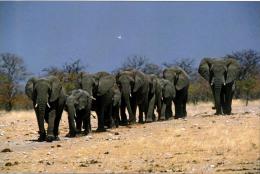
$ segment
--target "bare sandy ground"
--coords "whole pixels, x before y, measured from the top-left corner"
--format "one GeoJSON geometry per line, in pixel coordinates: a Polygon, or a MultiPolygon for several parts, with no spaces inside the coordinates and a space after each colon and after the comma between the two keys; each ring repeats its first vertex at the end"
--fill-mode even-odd
{"type": "MultiPolygon", "coordinates": [[[[150,172],[155,173],[165,172],[172,173],[260,173],[260,101],[250,102],[248,107],[242,101],[234,101],[233,106],[233,115],[229,116],[215,116],[211,103],[200,103],[197,105],[188,104],[188,116],[186,120],[172,120],[161,122],[157,122],[146,124],[139,124],[113,129],[103,133],[96,133],[94,132],[87,136],[72,138],[65,138],[64,136],[68,131],[67,116],[65,111],[63,115],[60,128],[60,135],[61,141],[57,141],[52,143],[42,142],[41,143],[34,141],[38,138],[37,129],[37,122],[33,111],[15,112],[8,113],[0,112],[0,174],[1,173],[27,172],[60,173],[146,173],[150,172]],[[12,151],[10,152],[1,152],[2,151],[12,151]]],[[[96,120],[92,119],[92,125],[94,131],[96,128],[96,120]]]]}

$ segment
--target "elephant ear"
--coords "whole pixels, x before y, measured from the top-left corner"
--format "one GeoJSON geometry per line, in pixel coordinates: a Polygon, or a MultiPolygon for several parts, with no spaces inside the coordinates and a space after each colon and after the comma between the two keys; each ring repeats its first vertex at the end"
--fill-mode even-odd
{"type": "Polygon", "coordinates": [[[58,99],[58,98],[60,94],[60,92],[62,88],[62,86],[60,80],[56,77],[52,76],[48,78],[50,80],[51,88],[50,102],[53,102],[58,99]]]}
{"type": "Polygon", "coordinates": [[[189,77],[188,75],[183,69],[179,68],[178,69],[176,73],[178,77],[178,79],[176,83],[176,85],[175,85],[177,90],[180,90],[189,85],[189,77]]]}
{"type": "Polygon", "coordinates": [[[144,74],[143,74],[140,72],[136,71],[134,77],[134,85],[133,92],[139,91],[137,90],[140,89],[143,84],[144,80],[144,74]]]}
{"type": "Polygon", "coordinates": [[[164,91],[163,95],[165,98],[169,98],[170,97],[174,98],[176,94],[176,91],[173,85],[170,81],[166,82],[165,83],[163,89],[164,87],[163,91],[164,91]]]}
{"type": "Polygon", "coordinates": [[[101,77],[99,80],[97,95],[100,96],[104,95],[106,93],[113,87],[116,82],[114,76],[110,75],[106,75],[108,76],[101,77]]]}
{"type": "Polygon", "coordinates": [[[239,73],[240,67],[238,62],[234,59],[228,59],[226,60],[227,64],[227,76],[226,83],[229,83],[237,79],[239,75],[239,73]]]}
{"type": "Polygon", "coordinates": [[[210,80],[210,71],[211,59],[209,58],[205,58],[203,59],[202,59],[200,64],[199,67],[198,71],[201,76],[209,82],[210,80]]]}
{"type": "Polygon", "coordinates": [[[33,99],[33,92],[34,84],[37,80],[37,79],[33,77],[29,79],[26,84],[25,88],[25,92],[27,96],[31,99],[33,99]]]}

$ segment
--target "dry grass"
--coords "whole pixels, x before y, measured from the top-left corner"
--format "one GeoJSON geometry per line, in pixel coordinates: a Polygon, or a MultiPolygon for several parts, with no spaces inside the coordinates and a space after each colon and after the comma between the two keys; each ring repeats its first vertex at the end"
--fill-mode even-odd
{"type": "MultiPolygon", "coordinates": [[[[230,116],[215,116],[211,103],[200,103],[195,106],[191,104],[188,107],[188,116],[187,120],[173,120],[161,122],[156,122],[148,124],[139,124],[128,127],[122,127],[103,133],[93,133],[89,136],[81,137],[70,139],[64,137],[68,130],[66,113],[64,113],[62,120],[60,129],[61,133],[60,137],[62,141],[50,143],[40,143],[33,141],[37,139],[37,124],[34,113],[31,111],[4,113],[0,113],[0,150],[8,148],[13,152],[0,153],[0,173],[13,172],[52,172],[112,173],[110,172],[121,173],[127,172],[134,173],[158,172],[195,173],[256,173],[260,171],[260,121],[260,101],[250,102],[247,108],[243,102],[237,100],[233,102],[233,110],[234,114],[230,116]],[[120,135],[115,135],[116,131],[120,135]]],[[[96,120],[92,119],[93,127],[94,130],[96,125],[96,120]]]]}

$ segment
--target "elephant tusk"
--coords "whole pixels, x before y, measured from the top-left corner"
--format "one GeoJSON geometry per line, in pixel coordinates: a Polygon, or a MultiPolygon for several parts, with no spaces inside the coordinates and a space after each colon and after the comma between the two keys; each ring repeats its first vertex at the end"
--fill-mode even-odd
{"type": "Polygon", "coordinates": [[[225,81],[224,83],[224,87],[226,85],[225,81]]]}
{"type": "Polygon", "coordinates": [[[48,102],[47,101],[47,105],[50,109],[50,106],[48,102]]]}
{"type": "Polygon", "coordinates": [[[93,100],[95,100],[97,99],[92,96],[89,97],[93,100]]]}
{"type": "Polygon", "coordinates": [[[132,97],[132,96],[131,92],[129,96],[132,97]]]}
{"type": "Polygon", "coordinates": [[[38,104],[36,102],[35,107],[36,109],[38,105],[38,104]]]}
{"type": "Polygon", "coordinates": [[[211,86],[215,83],[211,82],[211,86]]]}
{"type": "Polygon", "coordinates": [[[77,117],[76,112],[74,115],[76,119],[77,117]]]}

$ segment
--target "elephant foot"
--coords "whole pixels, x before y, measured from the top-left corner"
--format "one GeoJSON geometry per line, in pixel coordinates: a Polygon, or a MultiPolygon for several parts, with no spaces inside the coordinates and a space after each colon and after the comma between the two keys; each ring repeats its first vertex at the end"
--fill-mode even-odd
{"type": "Polygon", "coordinates": [[[149,118],[147,118],[146,121],[146,123],[149,123],[153,122],[153,119],[149,118]]]}
{"type": "Polygon", "coordinates": [[[57,139],[58,138],[53,135],[47,135],[46,140],[47,142],[51,142],[57,139]]]}
{"type": "Polygon", "coordinates": [[[136,120],[131,120],[130,122],[129,120],[129,125],[136,124],[136,120]]]}
{"type": "Polygon", "coordinates": [[[144,124],[144,121],[143,120],[139,120],[138,123],[140,124],[144,124]]]}
{"type": "Polygon", "coordinates": [[[157,120],[159,121],[165,121],[167,119],[164,117],[162,117],[157,120]]]}
{"type": "Polygon", "coordinates": [[[128,124],[128,122],[126,121],[120,121],[119,124],[121,126],[127,126],[128,124]]]}
{"type": "Polygon", "coordinates": [[[65,137],[70,137],[68,138],[76,137],[76,133],[74,132],[70,132],[66,134],[65,137]]]}
{"type": "Polygon", "coordinates": [[[104,128],[98,128],[97,127],[96,132],[106,132],[106,129],[104,128]]]}
{"type": "Polygon", "coordinates": [[[42,142],[46,140],[46,134],[40,134],[40,136],[39,136],[37,141],[40,142],[42,142]]]}

